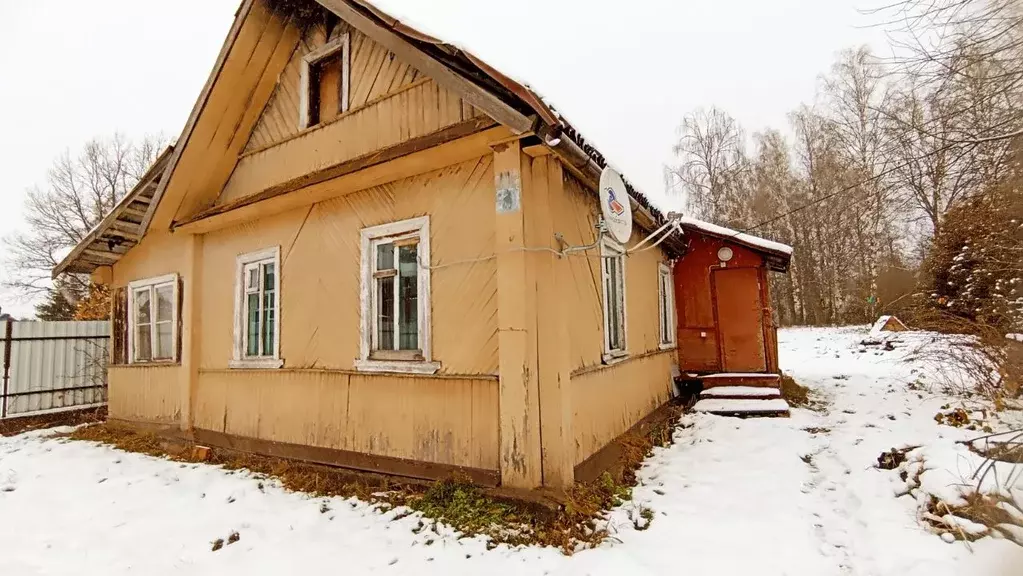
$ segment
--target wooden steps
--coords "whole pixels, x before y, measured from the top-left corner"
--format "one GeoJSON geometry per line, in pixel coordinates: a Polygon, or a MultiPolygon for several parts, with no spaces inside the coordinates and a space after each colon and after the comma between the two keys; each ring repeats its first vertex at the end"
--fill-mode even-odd
{"type": "Polygon", "coordinates": [[[789,406],[784,399],[701,399],[693,407],[693,411],[725,416],[748,417],[786,417],[790,415],[789,406]]]}
{"type": "Polygon", "coordinates": [[[722,386],[768,387],[775,388],[780,388],[780,377],[776,374],[744,373],[721,373],[704,375],[698,377],[703,384],[704,389],[712,388],[722,386]]]}
{"type": "Polygon", "coordinates": [[[705,389],[699,395],[699,399],[744,399],[748,400],[753,399],[781,399],[781,393],[779,389],[770,387],[728,386],[718,386],[705,389]]]}
{"type": "Polygon", "coordinates": [[[722,373],[698,376],[703,388],[692,411],[724,416],[747,417],[789,417],[791,408],[781,396],[780,377],[776,374],[732,373],[722,373]]]}

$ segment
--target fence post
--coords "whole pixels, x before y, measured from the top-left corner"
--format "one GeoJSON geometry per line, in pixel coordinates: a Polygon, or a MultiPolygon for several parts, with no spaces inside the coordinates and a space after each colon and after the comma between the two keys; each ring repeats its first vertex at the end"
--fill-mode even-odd
{"type": "Polygon", "coordinates": [[[6,322],[4,342],[3,370],[2,389],[2,393],[0,393],[0,419],[6,418],[7,412],[9,375],[11,359],[12,337],[12,331],[13,321],[9,318],[6,322]]]}

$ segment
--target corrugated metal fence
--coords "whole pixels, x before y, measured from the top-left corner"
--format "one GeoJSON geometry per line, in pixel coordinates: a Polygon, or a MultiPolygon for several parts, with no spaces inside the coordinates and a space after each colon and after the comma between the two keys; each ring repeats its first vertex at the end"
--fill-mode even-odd
{"type": "Polygon", "coordinates": [[[106,402],[106,371],[109,343],[109,321],[39,322],[8,322],[0,325],[4,332],[2,343],[3,359],[3,379],[0,391],[0,418],[101,405],[106,402]]]}

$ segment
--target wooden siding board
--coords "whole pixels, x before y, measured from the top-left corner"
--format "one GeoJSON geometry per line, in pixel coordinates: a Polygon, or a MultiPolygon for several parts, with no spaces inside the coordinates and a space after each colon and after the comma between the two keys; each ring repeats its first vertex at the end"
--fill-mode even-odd
{"type": "Polygon", "coordinates": [[[108,366],[108,408],[110,417],[115,419],[177,425],[181,409],[178,391],[178,366],[108,366]]]}
{"type": "Polygon", "coordinates": [[[333,122],[310,130],[297,137],[263,150],[258,150],[243,156],[220,195],[218,204],[228,203],[325,167],[356,158],[380,149],[400,143],[459,124],[460,116],[442,118],[435,122],[439,130],[427,130],[422,108],[426,91],[436,89],[432,81],[426,81],[363,108],[349,111],[333,122]],[[374,108],[380,108],[389,119],[385,125],[378,120],[381,116],[374,108]]]}
{"type": "MultiPolygon", "coordinates": [[[[264,101],[275,85],[277,77],[276,70],[280,69],[294,51],[293,47],[298,39],[298,31],[293,27],[288,27],[273,50],[268,63],[251,97],[252,102],[264,101]]],[[[242,152],[251,132],[251,128],[261,115],[258,108],[250,105],[234,129],[227,147],[227,155],[235,157],[242,152]]],[[[220,163],[212,175],[213,182],[226,182],[237,166],[233,161],[229,163],[220,163]]],[[[212,198],[208,198],[204,205],[212,204],[212,198]]],[[[195,207],[189,207],[189,213],[194,213],[195,207]]]]}
{"type": "Polygon", "coordinates": [[[439,267],[432,273],[433,351],[445,374],[495,374],[497,370],[496,268],[493,261],[463,262],[491,255],[494,240],[492,159],[481,157],[418,176],[357,192],[248,223],[208,233],[204,245],[204,305],[202,366],[206,369],[225,368],[231,352],[233,323],[234,261],[237,255],[280,244],[282,253],[281,350],[287,367],[350,369],[359,353],[359,284],[360,228],[430,214],[433,265],[439,267]]]}
{"type": "Polygon", "coordinates": [[[325,42],[323,31],[313,27],[296,44],[267,104],[263,108],[230,178],[219,193],[218,204],[229,202],[312,171],[449,127],[476,115],[474,108],[464,106],[461,98],[421,75],[417,70],[400,61],[393,53],[356,30],[350,29],[351,39],[350,104],[348,112],[329,122],[304,130],[298,125],[299,73],[302,58],[325,42]]]}
{"type": "Polygon", "coordinates": [[[669,399],[672,384],[670,367],[674,359],[674,352],[669,350],[631,359],[604,369],[573,377],[571,381],[572,392],[571,401],[573,412],[573,430],[575,438],[575,464],[581,463],[622,434],[669,399]]]}
{"type": "Polygon", "coordinates": [[[307,445],[451,465],[497,470],[497,383],[491,380],[454,379],[352,374],[310,370],[284,371],[214,371],[201,373],[196,394],[197,427],[235,435],[272,441],[307,445]]]}
{"type": "MultiPolygon", "coordinates": [[[[268,13],[261,2],[255,2],[223,67],[196,125],[183,150],[182,155],[168,185],[174,184],[176,193],[172,198],[168,198],[157,208],[155,220],[159,217],[158,227],[163,228],[187,201],[196,201],[197,188],[204,183],[202,179],[217,162],[229,162],[233,164],[235,160],[222,149],[211,148],[217,134],[225,123],[233,124],[236,120],[230,115],[243,113],[241,107],[248,102],[247,93],[240,93],[237,87],[244,86],[243,79],[251,76],[253,69],[261,73],[265,65],[252,57],[259,47],[271,41],[273,31],[283,32],[283,27],[276,27],[271,23],[279,20],[268,13]]],[[[221,142],[226,145],[227,140],[222,138],[221,142]]]]}

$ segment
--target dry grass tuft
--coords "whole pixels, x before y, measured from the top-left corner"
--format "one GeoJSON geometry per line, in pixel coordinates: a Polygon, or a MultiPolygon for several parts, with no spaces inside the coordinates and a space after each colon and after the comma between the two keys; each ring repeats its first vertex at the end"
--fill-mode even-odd
{"type": "Polygon", "coordinates": [[[0,436],[11,436],[34,430],[43,429],[58,426],[73,426],[101,422],[106,419],[107,407],[100,407],[81,410],[71,410],[67,411],[35,416],[12,417],[0,421],[0,436]]]}
{"type": "Polygon", "coordinates": [[[162,456],[169,455],[168,446],[156,436],[152,434],[136,432],[126,428],[104,424],[81,427],[67,435],[70,439],[77,440],[97,442],[111,445],[123,450],[155,456],[162,456]]]}
{"type": "MultiPolygon", "coordinates": [[[[610,509],[630,499],[637,471],[654,446],[664,446],[671,442],[673,429],[683,409],[673,405],[662,418],[651,423],[642,434],[629,433],[620,438],[620,457],[613,467],[595,481],[577,484],[560,496],[560,505],[511,497],[501,491],[482,488],[462,478],[451,478],[432,483],[408,480],[219,449],[213,449],[206,459],[198,458],[190,442],[163,440],[154,435],[106,424],[84,427],[68,435],[71,439],[106,443],[124,450],[189,462],[203,462],[221,466],[228,470],[248,470],[257,476],[261,490],[265,478],[277,479],[285,489],[321,496],[353,497],[377,505],[382,512],[403,505],[434,522],[445,522],[466,536],[484,535],[490,539],[489,547],[504,543],[513,546],[534,544],[559,548],[566,554],[601,543],[608,534],[601,523],[610,509]]],[[[652,511],[644,509],[642,529],[646,529],[654,516],[652,511]]],[[[425,526],[422,520],[414,531],[422,530],[425,526]]],[[[409,515],[401,512],[396,518],[409,515]]]]}
{"type": "Polygon", "coordinates": [[[999,495],[974,492],[964,496],[967,504],[956,506],[932,496],[927,505],[924,520],[934,528],[942,532],[947,532],[958,540],[974,541],[988,534],[972,534],[948,525],[941,519],[947,515],[963,518],[988,527],[989,531],[997,531],[1004,537],[1023,546],[1023,541],[1017,540],[1019,532],[1008,528],[1014,526],[1023,529],[1023,513],[1014,501],[999,495]],[[1009,511],[1015,509],[1016,515],[1009,511]]]}
{"type": "Polygon", "coordinates": [[[807,407],[811,405],[810,390],[796,382],[792,377],[787,374],[782,374],[780,381],[782,397],[793,407],[807,407]]]}

